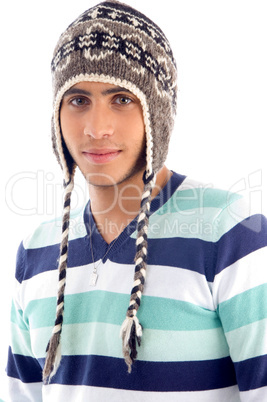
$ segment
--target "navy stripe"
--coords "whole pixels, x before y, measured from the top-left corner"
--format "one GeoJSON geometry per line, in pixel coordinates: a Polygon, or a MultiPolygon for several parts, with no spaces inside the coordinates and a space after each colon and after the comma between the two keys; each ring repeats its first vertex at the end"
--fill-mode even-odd
{"type": "Polygon", "coordinates": [[[7,375],[14,378],[20,379],[23,383],[38,382],[42,382],[42,369],[38,361],[32,357],[28,357],[16,354],[13,354],[11,348],[9,348],[8,355],[7,375]]]}
{"type": "MultiPolygon", "coordinates": [[[[183,268],[187,269],[206,275],[208,280],[214,279],[214,271],[213,258],[208,258],[213,256],[213,243],[197,239],[176,238],[152,239],[148,239],[148,254],[147,261],[148,265],[159,265],[183,268]]],[[[109,256],[111,261],[122,264],[132,264],[135,256],[135,239],[130,239],[123,245],[123,249],[115,254],[109,256]]]]}
{"type": "MultiPolygon", "coordinates": [[[[126,365],[123,359],[99,356],[64,356],[58,371],[50,383],[103,387],[141,391],[173,392],[182,391],[197,391],[221,388],[232,386],[236,384],[236,380],[233,363],[230,358],[224,358],[216,360],[204,361],[174,362],[158,362],[136,361],[133,367],[132,373],[128,374],[126,365]]],[[[44,364],[44,358],[41,363],[44,364]]]]}
{"type": "MultiPolygon", "coordinates": [[[[58,262],[60,254],[60,245],[58,244],[45,247],[25,250],[21,242],[17,255],[16,278],[20,283],[24,280],[26,280],[40,273],[52,270],[56,270],[58,267],[58,262]]],[[[88,237],[76,239],[69,242],[68,263],[68,267],[81,266],[92,262],[92,258],[90,250],[90,245],[88,237]]]]}
{"type": "MultiPolygon", "coordinates": [[[[213,281],[215,275],[230,265],[249,254],[267,245],[267,226],[266,219],[262,216],[256,215],[250,218],[250,222],[256,225],[261,224],[261,232],[252,230],[242,222],[237,225],[224,235],[221,238],[217,243],[208,242],[200,239],[180,238],[148,239],[148,265],[160,265],[184,268],[205,275],[208,281],[213,281]]],[[[16,278],[20,282],[42,272],[57,269],[59,254],[59,245],[55,245],[42,248],[24,250],[22,244],[18,252],[16,278]]],[[[112,247],[105,257],[104,263],[109,258],[112,262],[123,264],[133,264],[136,250],[135,245],[135,239],[129,238],[124,232],[119,242],[112,247]]],[[[88,264],[92,262],[89,239],[87,235],[86,237],[69,241],[68,266],[69,268],[88,264]]],[[[95,261],[104,256],[108,246],[100,235],[95,235],[93,241],[94,255],[95,261]]]]}
{"type": "Polygon", "coordinates": [[[222,271],[223,269],[249,254],[263,247],[267,246],[267,219],[262,215],[253,215],[238,224],[220,238],[217,244],[217,252],[215,256],[217,263],[215,271],[216,274],[222,271]]]}
{"type": "MultiPolygon", "coordinates": [[[[197,239],[171,238],[167,239],[148,239],[148,264],[153,265],[160,265],[178,267],[195,271],[207,276],[208,280],[212,280],[214,276],[213,259],[205,259],[211,254],[213,245],[214,244],[197,239]]],[[[16,277],[19,282],[30,278],[40,273],[52,270],[58,269],[59,245],[55,245],[42,248],[24,250],[21,244],[18,254],[16,277]]],[[[88,237],[69,241],[68,268],[85,265],[93,262],[92,258],[89,241],[88,237]]],[[[113,262],[121,264],[134,264],[135,250],[135,239],[131,238],[125,238],[121,245],[120,249],[112,250],[106,255],[104,263],[108,258],[113,262]]],[[[97,260],[105,255],[105,244],[96,242],[100,245],[96,250],[94,246],[94,259],[97,260]]]]}
{"type": "Polygon", "coordinates": [[[267,360],[267,355],[261,356],[245,360],[234,364],[237,375],[238,383],[240,391],[247,391],[252,389],[256,389],[262,387],[267,386],[267,378],[266,374],[267,360]]]}

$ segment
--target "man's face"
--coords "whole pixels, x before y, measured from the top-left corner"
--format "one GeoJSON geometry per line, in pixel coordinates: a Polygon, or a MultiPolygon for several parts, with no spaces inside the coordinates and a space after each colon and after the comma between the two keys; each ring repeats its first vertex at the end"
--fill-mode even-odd
{"type": "Polygon", "coordinates": [[[111,84],[91,82],[81,82],[70,88],[65,94],[62,101],[60,113],[60,121],[63,138],[71,155],[85,177],[90,184],[100,186],[108,186],[122,183],[135,176],[145,169],[145,131],[141,104],[138,98],[126,89],[111,84]]]}

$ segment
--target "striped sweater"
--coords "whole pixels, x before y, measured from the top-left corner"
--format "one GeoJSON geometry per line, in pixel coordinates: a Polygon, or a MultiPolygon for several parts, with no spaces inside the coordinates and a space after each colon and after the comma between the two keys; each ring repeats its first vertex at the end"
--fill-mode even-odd
{"type": "Polygon", "coordinates": [[[11,316],[12,336],[7,368],[11,401],[115,401],[129,401],[236,402],[267,401],[267,221],[260,213],[251,215],[247,204],[241,195],[211,188],[174,173],[168,184],[152,202],[148,238],[148,262],[146,283],[138,316],[144,332],[132,373],[128,374],[121,350],[120,328],[125,316],[133,281],[136,231],[136,220],[132,221],[116,240],[106,255],[108,246],[97,230],[93,219],[89,219],[89,203],[81,211],[72,211],[64,319],[61,343],[62,359],[59,369],[49,385],[42,385],[42,369],[45,359],[45,351],[54,324],[57,287],[57,265],[61,232],[61,219],[44,223],[20,245],[17,258],[16,287],[11,316]],[[90,277],[93,267],[89,235],[89,221],[92,222],[92,244],[99,277],[95,287],[90,286],[90,277]]]}

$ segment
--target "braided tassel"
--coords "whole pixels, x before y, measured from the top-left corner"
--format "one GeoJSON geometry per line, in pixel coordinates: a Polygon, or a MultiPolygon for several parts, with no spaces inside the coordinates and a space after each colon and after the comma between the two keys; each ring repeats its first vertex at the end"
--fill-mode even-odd
{"type": "Polygon", "coordinates": [[[74,186],[73,176],[65,186],[65,194],[62,229],[62,237],[60,249],[60,256],[58,269],[59,273],[58,291],[57,300],[56,319],[51,338],[46,349],[47,354],[43,372],[43,380],[45,384],[49,383],[51,379],[55,374],[59,366],[61,358],[60,338],[62,330],[64,306],[64,294],[66,282],[67,257],[68,253],[68,239],[69,231],[70,209],[71,194],[74,186]]]}
{"type": "Polygon", "coordinates": [[[144,173],[144,178],[143,178],[145,185],[142,197],[140,213],[138,218],[136,246],[135,267],[134,282],[131,294],[129,306],[127,310],[126,318],[122,325],[120,333],[122,340],[122,345],[123,355],[128,368],[128,372],[131,373],[133,363],[137,356],[136,341],[140,347],[142,334],[142,327],[136,315],[140,306],[141,298],[143,292],[146,274],[147,256],[147,236],[149,216],[150,209],[151,195],[154,183],[154,172],[147,179],[144,173]]]}

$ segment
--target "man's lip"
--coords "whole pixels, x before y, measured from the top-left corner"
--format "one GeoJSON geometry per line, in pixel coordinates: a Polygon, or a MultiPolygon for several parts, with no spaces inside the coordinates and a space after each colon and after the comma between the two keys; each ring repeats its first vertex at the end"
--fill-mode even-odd
{"type": "Polygon", "coordinates": [[[121,151],[122,150],[112,149],[89,149],[91,150],[84,151],[83,154],[86,159],[91,163],[96,164],[104,164],[110,162],[115,159],[120,155],[121,151]]]}
{"type": "Polygon", "coordinates": [[[120,150],[118,149],[112,149],[106,148],[104,149],[91,149],[83,151],[83,153],[90,154],[102,155],[114,153],[120,152],[120,150]]]}

